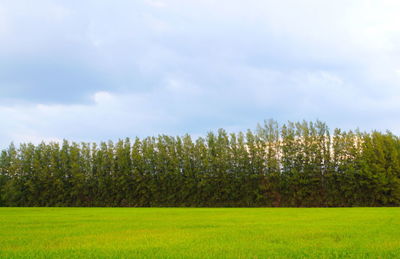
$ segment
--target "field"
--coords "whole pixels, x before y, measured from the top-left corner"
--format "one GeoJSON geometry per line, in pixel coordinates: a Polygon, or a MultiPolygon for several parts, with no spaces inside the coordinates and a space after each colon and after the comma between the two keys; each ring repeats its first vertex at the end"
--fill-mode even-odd
{"type": "Polygon", "coordinates": [[[394,258],[400,256],[400,208],[215,208],[0,208],[0,258],[83,258],[99,258],[106,257],[125,258],[129,257],[140,258],[308,258],[394,258]]]}

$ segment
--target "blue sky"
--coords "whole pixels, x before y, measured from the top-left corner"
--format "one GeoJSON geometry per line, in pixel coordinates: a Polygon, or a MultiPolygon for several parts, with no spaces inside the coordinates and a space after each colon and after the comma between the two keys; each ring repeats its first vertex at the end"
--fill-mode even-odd
{"type": "Polygon", "coordinates": [[[324,120],[332,127],[389,130],[400,135],[400,2],[396,0],[340,0],[336,1],[304,0],[259,1],[219,0],[186,1],[170,0],[117,1],[97,0],[78,1],[70,0],[0,0],[0,138],[0,146],[5,146],[12,142],[35,142],[65,139],[80,141],[96,141],[129,137],[163,134],[176,135],[187,133],[197,136],[222,127],[230,131],[247,130],[265,119],[273,118],[281,122],[289,120],[324,120]]]}

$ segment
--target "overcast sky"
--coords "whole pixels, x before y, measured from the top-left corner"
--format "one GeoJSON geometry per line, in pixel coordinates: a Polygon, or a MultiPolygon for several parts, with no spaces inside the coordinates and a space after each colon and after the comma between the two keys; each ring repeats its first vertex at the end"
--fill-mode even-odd
{"type": "Polygon", "coordinates": [[[323,120],[332,127],[389,130],[400,135],[400,0],[388,0],[274,0],[145,0],[141,1],[107,0],[0,0],[0,147],[5,147],[11,142],[35,142],[64,139],[79,141],[94,141],[161,134],[178,135],[188,133],[197,136],[222,127],[230,131],[247,130],[265,119],[273,118],[281,122],[289,120],[323,120]]]}

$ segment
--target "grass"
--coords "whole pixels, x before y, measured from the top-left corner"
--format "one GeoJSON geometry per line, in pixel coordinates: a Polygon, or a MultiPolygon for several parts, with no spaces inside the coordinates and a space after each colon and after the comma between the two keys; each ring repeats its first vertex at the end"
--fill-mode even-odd
{"type": "Polygon", "coordinates": [[[0,258],[129,258],[285,258],[400,258],[400,208],[0,208],[0,258]]]}

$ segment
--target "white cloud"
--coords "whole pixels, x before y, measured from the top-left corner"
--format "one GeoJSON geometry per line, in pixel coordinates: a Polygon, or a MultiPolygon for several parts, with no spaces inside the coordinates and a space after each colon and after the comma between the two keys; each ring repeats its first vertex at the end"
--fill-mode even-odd
{"type": "Polygon", "coordinates": [[[43,140],[57,140],[65,138],[80,141],[95,141],[120,138],[128,136],[133,137],[138,136],[156,135],[163,132],[158,131],[158,126],[168,128],[178,120],[162,108],[164,97],[156,94],[129,94],[125,95],[113,94],[106,92],[97,92],[92,97],[95,103],[84,105],[76,105],[24,104],[13,106],[0,106],[0,116],[9,119],[3,123],[0,129],[0,142],[4,145],[12,141],[19,143],[29,141],[37,143],[43,140]]]}
{"type": "Polygon", "coordinates": [[[163,8],[167,6],[167,4],[166,3],[162,1],[152,0],[146,0],[146,3],[151,6],[154,7],[159,8],[163,8]]]}
{"type": "Polygon", "coordinates": [[[101,91],[103,92],[97,92],[93,95],[93,99],[97,104],[106,103],[115,102],[116,97],[111,94],[105,91],[101,91]]]}
{"type": "Polygon", "coordinates": [[[385,0],[326,1],[312,0],[257,1],[221,0],[186,1],[176,0],[121,1],[115,2],[90,0],[82,2],[41,0],[37,1],[6,1],[0,5],[0,91],[7,102],[0,105],[0,115],[7,119],[0,127],[1,143],[30,139],[64,138],[80,140],[93,140],[162,133],[203,133],[207,130],[222,127],[237,129],[250,127],[266,118],[272,117],[281,120],[322,119],[337,126],[373,128],[384,127],[400,133],[400,127],[395,122],[400,112],[399,100],[400,96],[400,2],[385,0]],[[21,85],[31,91],[31,95],[6,97],[14,78],[23,79],[21,85]],[[74,94],[84,96],[64,104],[59,96],[70,94],[73,88],[74,94]],[[11,63],[15,68],[12,73],[4,72],[11,63]],[[41,92],[44,98],[34,99],[33,94],[41,92]],[[63,81],[57,86],[57,78],[63,81]]]}

